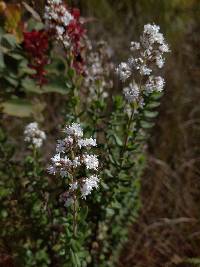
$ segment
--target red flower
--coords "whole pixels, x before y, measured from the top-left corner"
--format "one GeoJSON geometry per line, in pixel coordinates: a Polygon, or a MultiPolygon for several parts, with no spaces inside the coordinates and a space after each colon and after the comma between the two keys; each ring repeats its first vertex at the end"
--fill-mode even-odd
{"type": "Polygon", "coordinates": [[[80,21],[80,10],[76,8],[74,8],[70,10],[70,12],[74,18],[67,27],[67,32],[70,38],[72,46],[72,52],[74,56],[73,65],[73,66],[79,74],[83,74],[84,73],[85,63],[83,59],[82,52],[84,50],[83,39],[86,32],[86,31],[83,26],[83,25],[80,21]]]}
{"type": "Polygon", "coordinates": [[[36,70],[36,74],[32,75],[32,78],[36,79],[39,85],[41,86],[48,81],[45,77],[46,76],[46,72],[44,68],[47,64],[48,63],[47,52],[49,47],[48,44],[48,34],[47,32],[43,30],[39,31],[33,30],[33,31],[24,33],[24,41],[23,45],[25,49],[29,56],[30,62],[29,66],[33,69],[36,70]]]}
{"type": "Polygon", "coordinates": [[[81,74],[85,74],[85,63],[82,56],[81,55],[77,55],[79,56],[74,57],[72,64],[72,66],[76,71],[77,73],[81,74]]]}

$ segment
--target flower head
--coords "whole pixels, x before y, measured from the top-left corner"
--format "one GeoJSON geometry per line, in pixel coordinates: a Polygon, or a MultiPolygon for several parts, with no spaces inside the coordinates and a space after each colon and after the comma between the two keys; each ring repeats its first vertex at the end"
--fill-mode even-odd
{"type": "Polygon", "coordinates": [[[41,147],[43,143],[43,142],[46,138],[46,134],[42,131],[39,129],[38,124],[37,122],[35,122],[28,124],[25,128],[24,133],[25,139],[24,137],[25,142],[27,142],[31,144],[37,148],[41,147]]]}
{"type": "Polygon", "coordinates": [[[80,125],[81,124],[76,123],[72,123],[72,125],[68,126],[66,126],[65,131],[69,136],[82,137],[83,135],[83,131],[80,125]]]}
{"type": "Polygon", "coordinates": [[[132,74],[131,69],[128,63],[124,62],[121,62],[123,63],[119,63],[121,64],[117,67],[116,72],[119,76],[120,78],[123,82],[127,80],[131,75],[132,74]]]}
{"type": "Polygon", "coordinates": [[[153,24],[145,24],[143,32],[140,38],[140,42],[131,42],[130,51],[131,49],[131,55],[127,62],[120,63],[117,69],[117,73],[119,76],[119,78],[125,83],[128,79],[130,84],[123,89],[125,99],[128,103],[135,102],[139,105],[136,105],[141,108],[144,106],[144,95],[152,93],[155,91],[160,92],[163,90],[165,82],[163,78],[157,75],[158,70],[164,66],[165,60],[164,54],[170,52],[168,44],[165,41],[165,39],[162,33],[160,33],[160,26],[153,24]]]}
{"type": "Polygon", "coordinates": [[[78,123],[73,123],[65,127],[64,132],[66,135],[64,139],[58,141],[56,149],[56,153],[51,159],[51,165],[47,169],[50,175],[54,175],[58,174],[62,178],[69,179],[68,187],[68,191],[63,194],[64,200],[65,205],[70,205],[73,201],[73,196],[78,194],[80,192],[83,199],[91,192],[93,188],[97,188],[99,179],[94,173],[98,170],[99,162],[97,156],[94,154],[88,154],[87,150],[92,148],[96,146],[96,139],[91,138],[83,138],[83,131],[81,125],[78,123]],[[91,173],[90,177],[82,177],[82,173],[91,173]]]}
{"type": "Polygon", "coordinates": [[[98,144],[96,144],[96,139],[90,138],[85,138],[87,139],[82,139],[78,140],[78,145],[80,148],[85,147],[94,147],[98,144]]]}
{"type": "Polygon", "coordinates": [[[83,156],[83,160],[87,169],[96,170],[98,169],[99,163],[98,159],[96,155],[90,155],[86,154],[83,156]]]}
{"type": "Polygon", "coordinates": [[[123,90],[125,98],[129,103],[133,102],[138,100],[140,94],[139,87],[136,85],[138,84],[130,83],[129,86],[124,88],[123,90]]]}
{"type": "Polygon", "coordinates": [[[93,190],[93,188],[97,189],[99,184],[99,180],[98,176],[94,175],[93,175],[88,178],[84,179],[84,182],[82,187],[81,188],[81,194],[82,198],[87,198],[85,197],[89,195],[90,193],[91,195],[91,191],[93,190]]]}
{"type": "Polygon", "coordinates": [[[113,65],[111,61],[112,50],[110,48],[106,42],[102,41],[97,42],[94,46],[94,49],[92,46],[89,40],[88,41],[89,52],[87,55],[87,66],[84,79],[84,86],[87,92],[89,93],[87,98],[89,102],[93,101],[94,100],[104,99],[108,97],[108,90],[112,88],[113,84],[112,80],[111,79],[111,74],[113,71],[114,66],[113,65]]]}
{"type": "Polygon", "coordinates": [[[162,92],[165,84],[165,82],[163,78],[159,76],[155,77],[154,76],[150,76],[148,80],[145,85],[145,90],[147,94],[154,92],[152,91],[162,92]]]}
{"type": "Polygon", "coordinates": [[[83,40],[86,32],[80,19],[80,13],[79,9],[75,8],[68,8],[61,0],[59,1],[48,0],[45,9],[45,13],[44,15],[46,26],[53,39],[55,37],[57,41],[61,42],[65,49],[69,49],[72,53],[74,57],[72,64],[75,68],[77,72],[82,74],[84,71],[84,61],[82,57],[82,51],[84,46],[83,44],[83,40]]]}

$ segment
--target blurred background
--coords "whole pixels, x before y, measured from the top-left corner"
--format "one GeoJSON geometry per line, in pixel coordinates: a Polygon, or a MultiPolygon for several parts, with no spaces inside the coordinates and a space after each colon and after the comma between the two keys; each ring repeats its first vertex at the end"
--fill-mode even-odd
{"type": "MultiPolygon", "coordinates": [[[[122,253],[119,266],[144,267],[200,266],[200,171],[199,167],[200,161],[200,87],[200,0],[194,0],[74,0],[67,1],[68,5],[77,6],[81,9],[81,14],[88,19],[87,25],[88,33],[91,39],[107,41],[112,50],[114,63],[118,63],[129,56],[129,43],[133,40],[137,40],[144,24],[156,22],[160,27],[171,47],[171,53],[168,57],[164,75],[166,79],[166,88],[156,125],[152,131],[152,135],[148,149],[148,166],[142,180],[142,206],[138,220],[131,228],[129,241],[122,253]]],[[[24,1],[34,6],[40,13],[45,1],[24,1]]]]}

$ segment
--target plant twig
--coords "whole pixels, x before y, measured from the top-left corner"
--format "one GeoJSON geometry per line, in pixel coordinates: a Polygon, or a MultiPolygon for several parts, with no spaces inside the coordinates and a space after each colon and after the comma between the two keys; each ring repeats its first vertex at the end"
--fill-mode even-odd
{"type": "Polygon", "coordinates": [[[75,193],[74,192],[73,199],[73,233],[74,239],[77,235],[77,201],[75,193]]]}

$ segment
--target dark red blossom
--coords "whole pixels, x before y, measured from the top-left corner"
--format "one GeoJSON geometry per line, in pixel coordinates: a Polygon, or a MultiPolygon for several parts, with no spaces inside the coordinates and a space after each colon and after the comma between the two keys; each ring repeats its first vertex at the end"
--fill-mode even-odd
{"type": "Polygon", "coordinates": [[[84,29],[82,24],[79,22],[80,21],[75,19],[68,25],[67,30],[67,31],[73,46],[73,50],[76,55],[81,51],[82,47],[82,42],[81,42],[83,37],[85,33],[85,29],[84,29]]]}
{"type": "Polygon", "coordinates": [[[32,75],[32,78],[36,79],[39,85],[41,86],[47,82],[46,75],[45,66],[47,65],[48,61],[47,53],[49,48],[48,41],[49,41],[48,34],[46,31],[42,30],[38,31],[34,30],[30,32],[24,32],[24,41],[23,46],[25,50],[28,54],[29,58],[30,61],[29,66],[36,71],[36,74],[32,75]]]}
{"type": "Polygon", "coordinates": [[[83,39],[85,35],[86,31],[83,25],[80,21],[80,11],[78,8],[74,8],[70,10],[69,10],[72,15],[74,18],[67,27],[67,31],[71,41],[72,47],[72,52],[74,57],[73,62],[73,66],[79,74],[83,74],[84,72],[85,67],[85,63],[83,59],[83,53],[82,53],[85,48],[85,47],[83,44],[83,39]]]}
{"type": "Polygon", "coordinates": [[[80,74],[84,75],[85,73],[85,63],[82,56],[80,55],[79,55],[75,57],[74,58],[72,62],[72,66],[76,71],[79,75],[80,74]]]}

